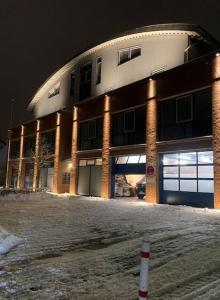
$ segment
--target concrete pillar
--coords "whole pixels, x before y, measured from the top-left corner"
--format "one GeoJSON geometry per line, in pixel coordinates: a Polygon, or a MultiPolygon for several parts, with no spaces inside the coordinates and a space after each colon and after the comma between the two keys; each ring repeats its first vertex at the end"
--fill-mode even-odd
{"type": "Polygon", "coordinates": [[[11,130],[9,130],[8,135],[8,146],[7,161],[6,179],[5,184],[6,188],[9,188],[11,182],[12,170],[10,162],[10,157],[11,141],[11,130]]]}
{"type": "Polygon", "coordinates": [[[78,164],[77,159],[78,141],[79,122],[78,119],[78,107],[74,107],[73,110],[73,114],[72,133],[72,138],[71,157],[71,162],[72,164],[70,172],[70,193],[72,194],[76,194],[77,192],[77,178],[78,164]]]}
{"type": "Polygon", "coordinates": [[[35,149],[34,166],[33,184],[33,191],[36,191],[38,187],[39,175],[39,156],[40,138],[40,131],[41,121],[39,120],[37,120],[36,127],[36,132],[35,149]]]}
{"type": "Polygon", "coordinates": [[[61,151],[61,122],[62,116],[60,112],[59,111],[56,115],[56,128],[55,147],[54,162],[54,166],[53,185],[53,192],[55,193],[59,193],[60,191],[60,182],[61,178],[60,169],[61,151]]]}
{"type": "Polygon", "coordinates": [[[18,175],[17,187],[18,189],[22,189],[24,186],[24,164],[23,159],[24,143],[24,131],[25,129],[24,125],[21,125],[20,142],[20,147],[19,158],[18,175]]]}
{"type": "Polygon", "coordinates": [[[156,142],[157,140],[157,110],[156,87],[156,82],[150,79],[147,85],[147,92],[146,115],[146,201],[152,203],[158,203],[158,163],[156,142]]]}
{"type": "Polygon", "coordinates": [[[104,106],[103,127],[103,138],[102,159],[102,168],[101,189],[101,197],[106,198],[110,198],[111,196],[111,159],[110,155],[111,139],[111,101],[110,96],[106,95],[104,99],[104,106]]]}

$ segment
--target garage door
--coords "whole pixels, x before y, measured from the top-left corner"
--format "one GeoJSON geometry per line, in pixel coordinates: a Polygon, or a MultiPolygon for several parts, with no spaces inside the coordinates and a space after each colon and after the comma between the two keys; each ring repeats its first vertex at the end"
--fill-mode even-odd
{"type": "Polygon", "coordinates": [[[192,152],[164,153],[160,155],[160,203],[183,205],[188,205],[198,207],[206,207],[213,208],[213,194],[214,190],[213,173],[213,151],[194,151],[192,152]]]}
{"type": "Polygon", "coordinates": [[[101,159],[84,159],[79,161],[78,178],[78,194],[82,195],[91,196],[100,196],[101,181],[102,161],[101,159]]]}

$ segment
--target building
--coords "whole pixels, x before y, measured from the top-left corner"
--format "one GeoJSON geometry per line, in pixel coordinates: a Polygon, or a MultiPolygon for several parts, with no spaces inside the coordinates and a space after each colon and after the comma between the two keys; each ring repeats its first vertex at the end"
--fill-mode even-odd
{"type": "Polygon", "coordinates": [[[32,99],[28,108],[34,115],[34,120],[11,130],[6,185],[10,187],[37,189],[45,188],[58,193],[69,192],[75,194],[98,196],[106,198],[120,196],[135,196],[135,187],[141,186],[146,189],[145,198],[147,202],[191,205],[195,206],[220,208],[220,57],[217,52],[220,44],[199,26],[186,24],[166,24],[143,27],[123,34],[79,54],[57,71],[41,86],[32,99]]]}

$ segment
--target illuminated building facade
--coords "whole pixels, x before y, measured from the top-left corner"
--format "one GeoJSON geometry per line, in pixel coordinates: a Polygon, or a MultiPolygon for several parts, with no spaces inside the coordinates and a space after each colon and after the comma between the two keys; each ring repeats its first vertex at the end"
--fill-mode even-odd
{"type": "Polygon", "coordinates": [[[32,121],[11,130],[6,184],[8,187],[27,188],[35,190],[44,188],[59,193],[67,192],[73,194],[100,196],[105,198],[134,196],[145,197],[147,202],[191,205],[203,207],[220,207],[220,83],[220,58],[217,51],[220,46],[210,35],[198,26],[186,24],[166,24],[145,27],[128,32],[83,52],[75,57],[57,71],[41,86],[32,99],[29,108],[35,117],[32,121]]]}

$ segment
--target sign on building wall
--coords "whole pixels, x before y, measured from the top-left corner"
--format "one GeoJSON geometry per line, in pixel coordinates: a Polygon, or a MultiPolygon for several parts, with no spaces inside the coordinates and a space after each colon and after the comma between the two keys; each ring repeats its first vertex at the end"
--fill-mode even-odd
{"type": "Polygon", "coordinates": [[[59,94],[60,90],[60,82],[58,82],[54,87],[49,90],[48,94],[48,98],[54,97],[55,95],[59,94]]]}

